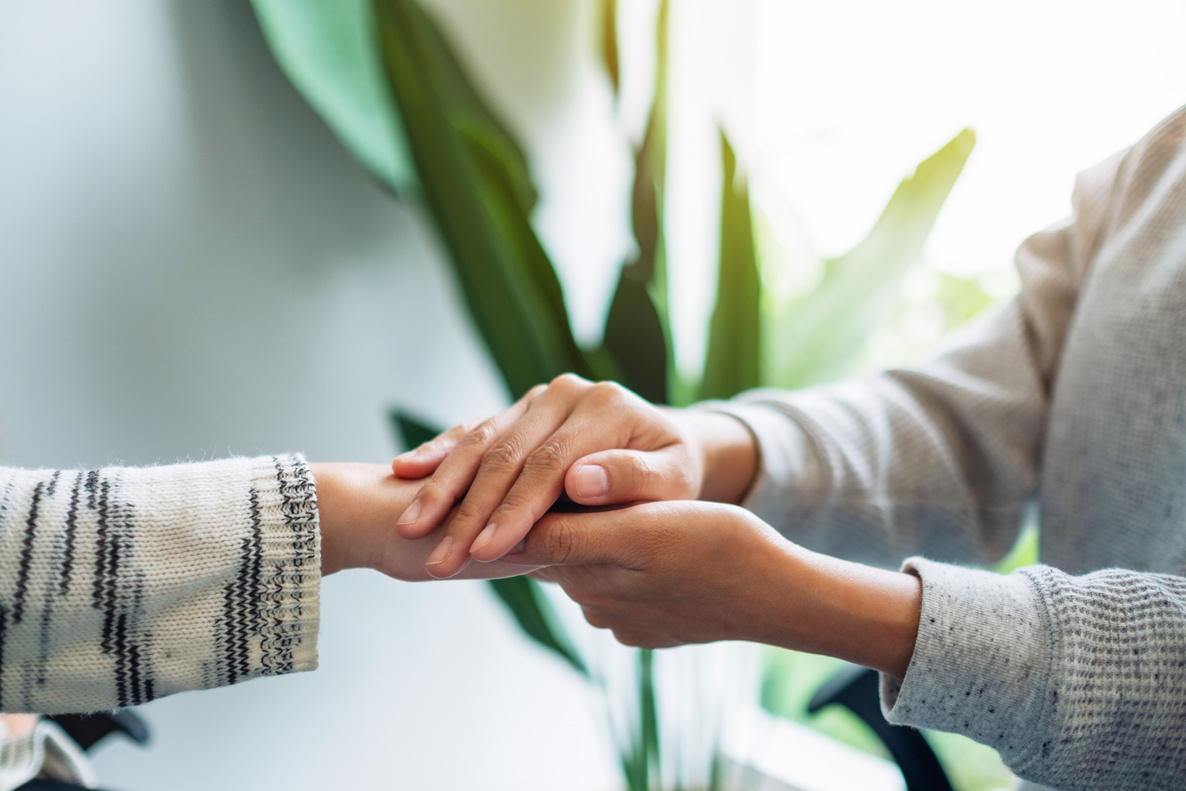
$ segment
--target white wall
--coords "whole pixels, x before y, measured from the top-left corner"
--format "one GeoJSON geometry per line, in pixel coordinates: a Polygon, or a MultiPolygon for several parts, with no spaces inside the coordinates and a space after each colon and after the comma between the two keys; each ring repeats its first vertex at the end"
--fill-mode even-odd
{"type": "MultiPolygon", "coordinates": [[[[502,392],[460,308],[426,222],[377,190],[275,68],[244,0],[158,1],[0,0],[0,463],[23,466],[133,464],[301,449],[312,459],[387,461],[395,448],[384,415],[397,402],[444,421],[487,413],[501,406],[502,392]]],[[[111,745],[97,759],[104,784],[129,791],[243,788],[609,789],[616,786],[612,763],[581,686],[558,664],[526,644],[480,584],[409,585],[355,572],[325,581],[320,671],[157,701],[143,709],[156,734],[151,750],[111,745]]],[[[564,120],[521,101],[519,123],[533,129],[564,120]]],[[[552,24],[575,36],[573,13],[552,14],[552,24]]],[[[521,61],[494,75],[505,82],[521,61]]]]}

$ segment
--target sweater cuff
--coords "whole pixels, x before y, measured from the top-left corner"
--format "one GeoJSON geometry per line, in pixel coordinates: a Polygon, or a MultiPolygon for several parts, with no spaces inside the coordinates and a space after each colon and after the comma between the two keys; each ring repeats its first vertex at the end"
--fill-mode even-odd
{"type": "Polygon", "coordinates": [[[1041,720],[1051,673],[1052,649],[1051,629],[1044,602],[1028,576],[1020,573],[1003,575],[912,558],[905,562],[902,570],[920,577],[924,586],[916,646],[904,680],[882,673],[880,681],[882,711],[889,723],[959,733],[996,749],[1009,766],[1023,765],[1038,746],[1032,738],[1041,720]]]}
{"type": "Polygon", "coordinates": [[[753,437],[758,454],[758,463],[754,481],[741,505],[781,531],[785,526],[798,524],[808,519],[820,499],[823,479],[816,449],[807,432],[799,422],[781,410],[756,401],[762,397],[763,390],[746,393],[731,401],[705,401],[692,408],[730,415],[744,424],[753,437]]]}
{"type": "Polygon", "coordinates": [[[258,583],[263,595],[258,605],[256,626],[259,637],[258,675],[275,675],[316,669],[318,663],[317,642],[320,620],[321,545],[315,482],[305,459],[298,454],[252,459],[252,484],[259,516],[260,577],[258,583]]]}

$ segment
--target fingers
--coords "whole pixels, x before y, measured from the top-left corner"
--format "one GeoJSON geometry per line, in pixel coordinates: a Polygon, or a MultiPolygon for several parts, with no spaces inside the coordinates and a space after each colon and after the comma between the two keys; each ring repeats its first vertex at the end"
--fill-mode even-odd
{"type": "Polygon", "coordinates": [[[572,374],[556,378],[527,408],[524,413],[487,452],[460,507],[445,529],[455,539],[433,559],[437,566],[429,572],[447,576],[462,565],[464,555],[486,562],[499,558],[514,547],[562,494],[564,475],[571,464],[590,450],[624,445],[631,433],[624,420],[615,420],[604,412],[628,396],[639,400],[620,386],[608,383],[591,383],[572,374]]]}
{"type": "Polygon", "coordinates": [[[596,453],[581,458],[569,468],[565,478],[565,491],[574,502],[591,506],[627,503],[641,501],[684,500],[696,498],[699,481],[685,448],[674,444],[663,449],[651,451],[613,450],[596,453]]]}
{"type": "MultiPolygon", "coordinates": [[[[431,445],[439,440],[442,447],[452,443],[451,449],[413,501],[398,519],[396,529],[401,536],[411,539],[423,537],[433,530],[464,495],[473,481],[479,464],[489,449],[509,426],[525,413],[529,404],[530,393],[508,410],[476,425],[458,427],[445,434],[456,433],[453,438],[445,439],[443,435],[427,444],[431,445]]],[[[435,449],[426,456],[436,453],[435,449]]]]}
{"type": "Polygon", "coordinates": [[[461,424],[417,447],[396,456],[392,463],[392,471],[396,477],[406,479],[416,479],[424,477],[435,471],[443,460],[449,455],[459,442],[476,424],[472,423],[461,424]]]}
{"type": "MultiPolygon", "coordinates": [[[[542,399],[529,406],[524,414],[495,441],[477,463],[477,469],[463,500],[444,524],[445,537],[428,562],[429,573],[440,578],[452,576],[469,561],[471,548],[478,539],[480,547],[487,548],[496,529],[489,517],[503,500],[523,469],[523,460],[533,448],[551,442],[547,439],[566,418],[565,405],[542,399]]],[[[563,485],[557,482],[547,491],[538,490],[531,492],[541,516],[559,495],[563,485]]],[[[481,559],[493,560],[509,551],[523,536],[519,535],[509,542],[501,541],[497,553],[481,559]]],[[[468,461],[455,454],[462,465],[468,461]]],[[[530,521],[523,532],[530,528],[530,521]]],[[[454,463],[451,457],[447,464],[454,463]]]]}
{"type": "MultiPolygon", "coordinates": [[[[527,536],[522,551],[504,556],[503,562],[530,566],[611,565],[632,569],[638,562],[638,546],[634,541],[637,531],[631,527],[641,516],[635,507],[594,512],[549,514],[539,521],[527,536]]],[[[545,571],[536,573],[549,578],[555,576],[545,571]]]]}
{"type": "MultiPolygon", "coordinates": [[[[517,476],[499,482],[500,497],[490,512],[484,528],[469,551],[475,559],[486,562],[499,558],[520,542],[565,490],[565,479],[573,464],[586,454],[606,448],[625,447],[640,434],[639,427],[646,419],[637,409],[652,409],[636,396],[618,385],[610,383],[586,384],[580,400],[576,403],[562,395],[558,400],[562,411],[570,409],[554,432],[536,446],[524,460],[517,476]]],[[[676,441],[674,434],[654,437],[646,436],[648,451],[676,441]]],[[[589,502],[600,504],[623,502],[605,495],[589,502]]],[[[678,465],[665,461],[655,467],[656,473],[678,465]]],[[[539,399],[540,409],[549,400],[550,392],[539,399]]],[[[474,489],[484,483],[480,473],[474,489]]],[[[595,480],[586,485],[596,487],[600,484],[595,480]]],[[[659,488],[656,482],[647,488],[659,488]]]]}

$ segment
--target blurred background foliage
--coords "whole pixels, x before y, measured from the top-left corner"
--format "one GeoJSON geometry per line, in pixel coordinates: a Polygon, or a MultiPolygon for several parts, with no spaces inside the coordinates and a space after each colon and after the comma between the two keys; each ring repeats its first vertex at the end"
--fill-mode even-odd
{"type": "MultiPolygon", "coordinates": [[[[474,80],[443,28],[417,0],[251,0],[269,44],[291,81],[386,190],[424,206],[440,237],[472,319],[504,380],[509,399],[563,372],[619,381],[654,402],[681,405],[700,399],[727,398],[755,386],[805,387],[909,359],[1008,292],[1011,284],[938,272],[923,261],[924,242],[975,145],[975,133],[966,128],[905,177],[866,237],[843,255],[823,258],[801,234],[791,213],[776,215],[755,199],[726,129],[720,130],[720,229],[714,305],[708,326],[704,369],[693,376],[675,366],[673,350],[664,217],[668,136],[668,3],[659,3],[653,43],[654,85],[642,139],[631,141],[635,169],[630,215],[636,250],[626,261],[604,263],[619,270],[600,345],[584,348],[574,339],[560,279],[531,222],[538,199],[526,153],[474,80]]],[[[838,710],[809,719],[803,712],[807,697],[837,665],[824,658],[770,651],[767,656],[761,702],[768,710],[806,722],[863,749],[879,750],[858,721],[838,710]]],[[[652,653],[637,654],[636,708],[618,739],[622,770],[630,791],[673,786],[663,775],[652,653]]],[[[525,633],[593,682],[603,683],[536,582],[523,577],[491,584],[525,633]]],[[[954,737],[934,740],[959,789],[994,788],[1010,779],[993,752],[954,737]]],[[[617,97],[622,71],[617,2],[602,0],[601,54],[605,76],[617,97]]],[[[435,434],[435,428],[397,410],[392,419],[405,444],[416,444],[435,434]]]]}

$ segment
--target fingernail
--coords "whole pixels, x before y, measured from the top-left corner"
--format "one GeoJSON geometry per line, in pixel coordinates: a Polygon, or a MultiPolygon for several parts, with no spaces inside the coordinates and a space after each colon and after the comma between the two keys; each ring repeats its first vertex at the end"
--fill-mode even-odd
{"type": "Polygon", "coordinates": [[[494,524],[490,523],[481,531],[471,546],[470,554],[473,555],[475,552],[480,551],[488,546],[493,539],[496,529],[494,524]]]}
{"type": "Polygon", "coordinates": [[[507,553],[510,554],[520,554],[524,551],[525,547],[526,539],[522,539],[507,553]]]}
{"type": "Polygon", "coordinates": [[[408,507],[398,520],[397,524],[402,525],[410,525],[414,523],[418,517],[421,511],[421,504],[418,497],[408,507]]]}
{"type": "Polygon", "coordinates": [[[426,562],[426,566],[433,566],[442,564],[447,560],[450,554],[454,541],[452,535],[446,535],[432,552],[426,562]]]}
{"type": "Polygon", "coordinates": [[[603,467],[593,464],[588,464],[578,469],[575,474],[575,486],[577,495],[583,498],[590,498],[604,496],[608,491],[608,477],[603,467]]]}

